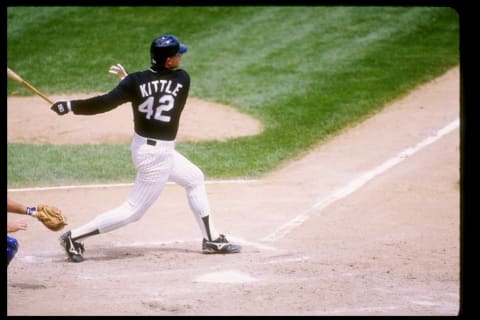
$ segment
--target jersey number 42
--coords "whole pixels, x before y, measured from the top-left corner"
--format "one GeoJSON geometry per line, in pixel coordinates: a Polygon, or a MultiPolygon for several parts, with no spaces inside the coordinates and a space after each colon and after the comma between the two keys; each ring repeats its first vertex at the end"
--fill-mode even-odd
{"type": "Polygon", "coordinates": [[[171,116],[164,114],[174,108],[174,97],[168,94],[161,96],[158,100],[158,104],[155,108],[154,103],[154,96],[148,97],[143,103],[138,106],[139,111],[146,114],[146,119],[151,119],[152,117],[156,120],[164,122],[170,122],[171,116]]]}

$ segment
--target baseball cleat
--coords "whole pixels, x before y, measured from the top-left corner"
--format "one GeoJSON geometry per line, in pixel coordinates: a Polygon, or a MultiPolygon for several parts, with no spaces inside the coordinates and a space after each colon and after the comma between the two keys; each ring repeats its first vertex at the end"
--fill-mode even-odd
{"type": "Polygon", "coordinates": [[[241,246],[229,243],[225,236],[221,233],[218,238],[212,241],[209,241],[205,239],[203,239],[202,246],[202,252],[205,253],[209,254],[214,253],[220,253],[224,254],[231,253],[236,253],[240,252],[241,248],[241,246]]]}
{"type": "Polygon", "coordinates": [[[71,231],[68,231],[61,236],[60,239],[61,244],[64,248],[70,260],[74,262],[82,262],[84,259],[82,255],[83,254],[85,250],[83,244],[75,241],[71,238],[71,231]]]}

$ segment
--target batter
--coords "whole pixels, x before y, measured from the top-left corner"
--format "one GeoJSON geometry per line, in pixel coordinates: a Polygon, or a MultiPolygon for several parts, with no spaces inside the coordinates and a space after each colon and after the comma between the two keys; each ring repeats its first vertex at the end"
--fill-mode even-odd
{"type": "Polygon", "coordinates": [[[84,225],[66,232],[60,238],[61,244],[65,249],[70,261],[77,262],[83,261],[84,245],[78,240],[114,230],[140,219],[157,199],[168,181],[172,181],[185,188],[189,205],[203,235],[202,253],[239,253],[241,246],[230,243],[223,234],[218,233],[212,221],[204,180],[203,172],[194,164],[175,149],[175,141],[179,125],[180,117],[188,96],[190,85],[190,75],[179,67],[183,54],[187,52],[187,47],[174,36],[167,34],[154,39],[150,47],[151,67],[147,70],[126,74],[116,87],[106,94],[80,100],[57,101],[50,108],[60,116],[71,112],[77,115],[93,115],[109,111],[127,102],[131,102],[134,122],[134,134],[131,145],[132,160],[137,171],[134,184],[128,199],[118,207],[103,213],[84,225]]]}

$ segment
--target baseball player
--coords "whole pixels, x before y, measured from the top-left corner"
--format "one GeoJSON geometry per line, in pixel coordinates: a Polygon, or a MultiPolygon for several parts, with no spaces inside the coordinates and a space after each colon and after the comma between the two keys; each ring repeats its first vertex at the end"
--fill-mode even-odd
{"type": "Polygon", "coordinates": [[[131,102],[134,121],[134,132],[131,144],[132,159],[137,172],[134,184],[128,199],[120,206],[103,213],[84,225],[64,233],[59,239],[71,262],[83,262],[84,245],[78,240],[117,229],[140,219],[152,205],[160,195],[167,181],[173,181],[185,188],[189,205],[193,213],[203,235],[202,246],[202,253],[239,253],[242,247],[229,242],[224,235],[217,232],[213,224],[206,192],[203,172],[189,160],[175,150],[175,143],[180,117],[188,96],[190,85],[190,76],[185,70],[178,68],[183,55],[188,49],[173,35],[165,34],[154,39],[150,47],[151,67],[146,70],[128,74],[108,93],[81,100],[56,101],[50,108],[60,116],[72,112],[78,115],[93,115],[109,111],[127,102],[131,102]]]}

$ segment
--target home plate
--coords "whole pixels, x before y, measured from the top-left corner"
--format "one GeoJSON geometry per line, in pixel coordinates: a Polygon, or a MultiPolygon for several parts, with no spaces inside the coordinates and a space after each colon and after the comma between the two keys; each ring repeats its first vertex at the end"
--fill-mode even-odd
{"type": "Polygon", "coordinates": [[[229,270],[231,271],[226,271],[216,272],[205,274],[198,277],[193,281],[197,282],[201,282],[222,283],[240,283],[256,281],[258,280],[246,274],[239,271],[233,270],[229,270]]]}

